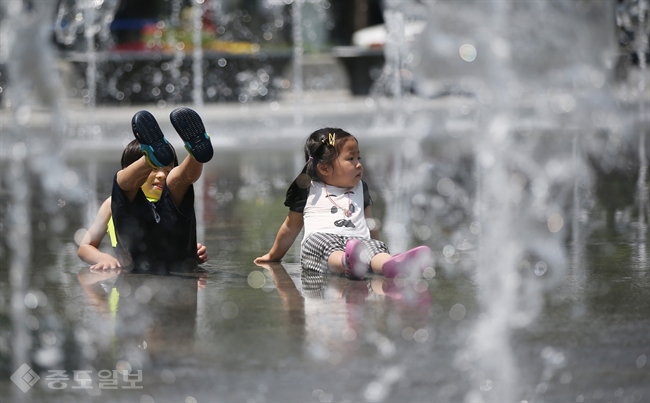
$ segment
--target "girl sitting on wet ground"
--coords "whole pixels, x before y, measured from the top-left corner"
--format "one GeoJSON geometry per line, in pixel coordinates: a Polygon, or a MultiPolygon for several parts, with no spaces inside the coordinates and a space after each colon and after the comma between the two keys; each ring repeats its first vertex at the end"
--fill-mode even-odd
{"type": "Polygon", "coordinates": [[[278,232],[271,250],[265,255],[255,259],[255,263],[280,261],[289,249],[304,226],[304,235],[301,245],[301,265],[303,269],[324,273],[342,274],[354,279],[362,279],[369,270],[390,278],[400,275],[421,275],[424,269],[432,264],[432,256],[429,247],[420,246],[403,253],[392,256],[384,243],[380,241],[378,228],[369,229],[365,221],[372,218],[371,202],[367,185],[362,181],[363,171],[357,138],[341,129],[324,128],[311,133],[304,146],[306,164],[301,173],[289,187],[285,202],[290,211],[278,232]]]}
{"type": "Polygon", "coordinates": [[[102,204],[97,217],[80,244],[78,255],[83,261],[92,265],[91,269],[108,269],[123,268],[137,272],[170,273],[184,273],[195,271],[198,264],[208,260],[206,248],[196,242],[196,225],[193,184],[200,177],[204,164],[212,158],[213,149],[200,117],[192,109],[178,108],[171,113],[172,124],[184,141],[189,154],[179,166],[173,147],[167,142],[154,117],[148,111],[141,111],[135,114],[132,120],[132,127],[136,139],[125,148],[122,158],[122,169],[115,175],[111,197],[102,204]],[[117,257],[99,251],[98,247],[108,230],[117,257]]]}

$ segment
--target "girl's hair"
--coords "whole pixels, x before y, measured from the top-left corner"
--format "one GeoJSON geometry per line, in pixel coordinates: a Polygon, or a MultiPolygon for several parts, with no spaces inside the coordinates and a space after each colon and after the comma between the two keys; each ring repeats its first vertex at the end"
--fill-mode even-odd
{"type": "MultiPolygon", "coordinates": [[[[121,165],[122,169],[123,169],[130,165],[142,157],[143,153],[137,140],[132,140],[125,148],[122,155],[121,161],[121,165]]],[[[174,158],[173,165],[174,167],[178,166],[178,162],[177,157],[175,151],[172,146],[174,154],[174,158]]]]}
{"type": "Polygon", "coordinates": [[[355,137],[349,133],[339,128],[323,128],[313,132],[307,139],[304,146],[304,151],[306,163],[301,172],[291,184],[286,194],[287,200],[295,200],[301,192],[308,188],[311,180],[320,181],[318,174],[318,164],[325,164],[333,166],[334,162],[339,155],[344,144],[351,139],[357,141],[355,137]]]}

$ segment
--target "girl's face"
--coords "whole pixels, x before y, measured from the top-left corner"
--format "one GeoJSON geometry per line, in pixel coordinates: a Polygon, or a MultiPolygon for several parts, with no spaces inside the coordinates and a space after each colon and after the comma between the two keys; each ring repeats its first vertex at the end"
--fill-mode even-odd
{"type": "Polygon", "coordinates": [[[172,165],[166,167],[154,169],[153,168],[147,179],[141,188],[146,197],[158,200],[160,199],[167,175],[168,175],[172,168],[172,165]]]}
{"type": "Polygon", "coordinates": [[[357,185],[362,178],[363,174],[363,170],[358,143],[355,138],[349,138],[344,144],[337,158],[331,166],[323,164],[321,174],[325,183],[329,185],[345,188],[351,188],[357,185]]]}

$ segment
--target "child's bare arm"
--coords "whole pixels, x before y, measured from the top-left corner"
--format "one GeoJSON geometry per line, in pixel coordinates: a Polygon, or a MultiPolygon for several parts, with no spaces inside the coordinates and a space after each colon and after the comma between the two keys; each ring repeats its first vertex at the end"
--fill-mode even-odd
{"type": "Polygon", "coordinates": [[[292,245],[302,229],[304,224],[302,213],[290,211],[278,232],[274,243],[270,251],[265,255],[255,259],[255,263],[274,261],[280,261],[292,245]]]}
{"type": "Polygon", "coordinates": [[[108,198],[101,206],[95,220],[84,236],[78,249],[78,255],[81,260],[91,265],[91,269],[115,269],[121,267],[117,259],[112,255],[102,252],[98,248],[107,230],[109,220],[112,214],[111,209],[111,198],[108,198]]]}
{"type": "MultiPolygon", "coordinates": [[[[379,230],[377,226],[376,225],[371,229],[370,230],[370,234],[371,238],[377,240],[381,240],[379,230]]],[[[365,219],[368,220],[373,218],[373,217],[370,205],[364,209],[364,211],[365,219]]]]}

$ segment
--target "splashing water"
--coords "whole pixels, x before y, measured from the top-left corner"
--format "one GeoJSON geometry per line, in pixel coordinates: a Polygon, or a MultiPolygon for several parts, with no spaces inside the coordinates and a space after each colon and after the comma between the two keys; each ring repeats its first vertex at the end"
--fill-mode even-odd
{"type": "MultiPolygon", "coordinates": [[[[585,142],[590,142],[599,127],[590,123],[590,114],[614,115],[614,99],[602,82],[612,64],[614,42],[607,23],[613,16],[612,4],[526,3],[488,2],[467,4],[441,0],[430,6],[427,28],[419,43],[423,63],[416,67],[421,92],[470,94],[463,113],[459,115],[461,133],[446,132],[452,136],[465,138],[473,145],[474,185],[465,189],[474,193],[474,202],[464,210],[476,228],[476,279],[482,312],[475,328],[467,332],[468,344],[458,350],[456,366],[461,370],[475,369],[486,376],[481,388],[466,395],[466,401],[498,400],[509,401],[521,398],[516,391],[517,373],[510,348],[511,329],[528,327],[542,308],[544,291],[557,284],[567,269],[564,238],[571,214],[570,189],[574,189],[573,203],[579,202],[577,178],[584,178],[587,166],[582,149],[585,142]],[[534,33],[539,24],[556,33],[539,38],[534,33]]],[[[397,166],[395,183],[407,183],[414,169],[397,166]]],[[[392,205],[392,212],[402,217],[407,216],[408,207],[392,205]]],[[[443,253],[448,263],[455,252],[457,243],[443,253]]],[[[439,195],[450,194],[440,180],[437,190],[439,195]]],[[[421,161],[416,153],[409,156],[419,165],[421,161]]],[[[437,122],[431,121],[426,127],[434,128],[437,122]]],[[[450,230],[460,234],[461,229],[457,227],[450,230]]]]}
{"type": "MultiPolygon", "coordinates": [[[[385,92],[394,107],[394,124],[383,127],[384,116],[376,117],[380,134],[408,133],[408,139],[399,138],[388,162],[375,164],[388,181],[383,195],[387,205],[383,229],[391,250],[398,253],[417,243],[426,243],[436,251],[437,269],[451,276],[466,274],[476,283],[480,314],[472,327],[458,326],[459,342],[453,365],[473,386],[459,387],[466,401],[508,401],[541,398],[545,388],[530,393],[518,391],[521,375],[512,350],[514,331],[533,326],[545,301],[545,292],[554,288],[562,276],[573,269],[577,289],[584,286],[581,216],[591,178],[589,157],[594,154],[601,165],[615,169],[618,159],[605,149],[620,150],[627,139],[608,87],[612,49],[608,22],[614,11],[607,2],[484,2],[462,3],[444,0],[428,4],[428,26],[412,50],[421,62],[408,64],[403,45],[409,4],[422,8],[422,2],[390,2],[386,15],[389,39],[386,49],[385,92]],[[449,114],[414,114],[407,108],[415,97],[409,91],[433,98],[445,93],[466,95],[466,99],[450,101],[449,114]],[[572,261],[568,261],[565,240],[571,233],[572,261]],[[404,76],[418,77],[412,88],[405,86],[404,76]],[[540,26],[553,33],[539,38],[540,26]]],[[[64,191],[67,199],[84,199],[75,177],[56,156],[67,126],[57,100],[57,75],[44,70],[53,58],[41,32],[7,51],[7,37],[20,37],[32,24],[54,10],[52,2],[36,2],[35,11],[24,10],[12,2],[2,4],[13,22],[3,24],[1,60],[11,66],[12,87],[7,93],[14,119],[1,138],[3,160],[10,162],[5,178],[12,183],[8,227],[12,257],[11,263],[13,358],[16,363],[29,361],[25,322],[27,301],[33,305],[27,282],[33,238],[30,222],[34,221],[32,177],[38,175],[49,199],[64,191]],[[25,126],[43,104],[54,129],[25,126]],[[21,68],[34,59],[42,71],[21,68]],[[32,80],[36,83],[32,88],[21,84],[32,80]]],[[[638,260],[646,265],[648,198],[647,173],[647,102],[639,101],[640,127],[634,141],[640,163],[637,184],[638,260]]],[[[386,364],[387,369],[359,387],[367,401],[387,401],[409,375],[408,354],[386,364]]],[[[300,0],[294,3],[294,88],[297,103],[294,124],[302,124],[302,58],[300,0]]],[[[89,60],[113,12],[85,17],[86,29],[98,23],[98,38],[87,34],[89,60]]],[[[203,104],[200,46],[195,46],[193,96],[196,107],[203,104]]],[[[540,352],[548,366],[540,385],[564,359],[561,351],[550,346],[540,352]]],[[[382,358],[393,358],[396,349],[388,337],[376,331],[374,338],[382,358]]],[[[248,316],[242,304],[225,302],[219,314],[229,320],[248,316]]],[[[637,93],[646,91],[645,41],[638,46],[641,74],[637,93]]],[[[426,341],[433,330],[409,328],[412,334],[401,332],[404,340],[426,341]]],[[[458,302],[449,309],[449,318],[456,323],[472,313],[458,302]]],[[[72,40],[75,22],[57,33],[65,41],[72,40]]],[[[194,35],[201,29],[198,2],[194,6],[194,35]]],[[[332,402],[333,395],[319,390],[313,397],[332,402]]],[[[639,32],[647,31],[647,18],[636,21],[639,32]]],[[[92,87],[94,70],[88,62],[88,87],[92,87]]],[[[201,304],[203,318],[212,316],[208,307],[201,304]]],[[[644,354],[635,363],[640,368],[646,363],[644,354]]],[[[255,77],[242,71],[242,82],[255,77]]],[[[640,1],[638,6],[647,10],[647,1],[640,1]]],[[[334,354],[331,362],[342,360],[334,354]]],[[[197,204],[200,217],[204,208],[197,204]]],[[[87,104],[93,106],[93,94],[87,104]]]]}

